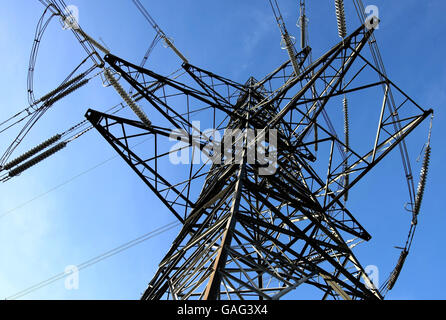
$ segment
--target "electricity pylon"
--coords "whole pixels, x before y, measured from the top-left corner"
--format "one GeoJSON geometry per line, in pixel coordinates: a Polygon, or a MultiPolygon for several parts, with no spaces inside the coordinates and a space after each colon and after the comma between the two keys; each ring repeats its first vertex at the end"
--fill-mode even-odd
{"type": "MultiPolygon", "coordinates": [[[[304,65],[310,51],[308,47],[297,54],[293,64],[289,60],[259,82],[253,78],[241,84],[186,63],[182,65],[187,79],[181,82],[173,80],[109,54],[104,57],[105,62],[135,89],[151,105],[146,110],[151,121],[147,123],[90,110],[85,115],[96,129],[158,197],[183,226],[142,297],[147,300],[168,299],[279,299],[302,286],[313,287],[325,299],[382,299],[353,252],[359,241],[369,241],[371,237],[342,201],[347,192],[398,146],[402,144],[410,133],[431,114],[418,105],[367,60],[363,51],[374,30],[362,26],[309,65],[304,65]],[[332,101],[347,94],[362,94],[369,100],[368,90],[380,91],[380,99],[376,101],[376,135],[373,141],[361,140],[361,147],[356,149],[337,135],[325,113],[332,101]],[[193,159],[213,143],[214,151],[206,153],[210,159],[219,144],[207,138],[191,117],[218,130],[237,129],[240,135],[231,141],[235,151],[231,162],[221,154],[222,162],[199,163],[193,159]],[[250,161],[248,154],[259,137],[264,137],[266,153],[274,156],[274,168],[265,175],[265,167],[271,166],[260,158],[250,161]],[[188,170],[180,170],[169,162],[169,156],[187,149],[191,151],[188,170]],[[187,137],[187,142],[175,150],[169,149],[172,132],[181,130],[187,137]],[[134,146],[148,137],[154,138],[151,150],[134,146]],[[296,62],[302,71],[295,72],[296,62]]],[[[150,212],[154,219],[160,212],[150,212]]],[[[222,142],[229,142],[224,134],[222,142]]]]}

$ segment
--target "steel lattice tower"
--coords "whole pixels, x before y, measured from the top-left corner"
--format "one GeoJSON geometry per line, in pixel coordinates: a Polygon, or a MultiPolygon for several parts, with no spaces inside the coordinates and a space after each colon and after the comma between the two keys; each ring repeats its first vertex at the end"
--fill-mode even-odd
{"type": "Polygon", "coordinates": [[[149,117],[156,111],[164,123],[151,124],[90,110],[85,114],[91,123],[182,224],[182,228],[142,297],[148,300],[171,299],[278,299],[303,284],[312,286],[321,292],[321,298],[366,299],[381,299],[381,295],[373,285],[353,252],[354,239],[368,241],[371,237],[342,202],[349,190],[396,147],[404,148],[404,139],[433,111],[425,111],[368,61],[363,50],[374,30],[361,26],[313,63],[306,63],[311,50],[307,47],[295,57],[301,71],[297,75],[289,60],[259,82],[253,78],[241,84],[186,63],[181,65],[188,79],[181,82],[165,77],[109,54],[103,59],[146,100],[149,117]],[[241,135],[231,143],[243,145],[233,161],[207,165],[192,162],[182,176],[172,177],[169,161],[168,139],[173,129],[186,131],[189,143],[183,148],[205,149],[209,144],[191,120],[195,115],[219,130],[238,129],[241,135]],[[346,139],[338,137],[326,117],[326,110],[330,102],[347,94],[369,90],[378,88],[381,94],[376,110],[376,138],[366,149],[355,150],[346,139]],[[274,174],[267,175],[260,173],[267,164],[259,160],[253,163],[247,161],[250,144],[258,138],[249,133],[255,131],[266,137],[267,145],[272,141],[271,129],[277,132],[277,150],[268,149],[278,157],[274,174]],[[138,148],[134,145],[146,137],[154,137],[151,150],[138,148]],[[328,157],[316,155],[318,149],[328,151],[328,157]]]}

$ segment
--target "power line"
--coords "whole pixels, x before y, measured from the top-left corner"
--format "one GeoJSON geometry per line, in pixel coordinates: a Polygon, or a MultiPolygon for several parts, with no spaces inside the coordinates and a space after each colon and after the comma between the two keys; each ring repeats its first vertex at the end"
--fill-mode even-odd
{"type": "MultiPolygon", "coordinates": [[[[0,219],[1,219],[15,211],[42,197],[70,183],[80,177],[109,162],[114,159],[119,157],[119,155],[115,155],[102,161],[82,172],[57,185],[46,191],[27,201],[26,201],[10,210],[6,211],[0,215],[0,219]]],[[[146,138],[133,146],[135,147],[149,141],[153,139],[153,136],[146,138]]]]}
{"type": "MultiPolygon", "coordinates": [[[[0,215],[0,219],[1,219],[15,211],[21,208],[38,199],[43,197],[52,192],[70,183],[80,177],[109,162],[114,159],[119,157],[119,155],[115,155],[111,157],[100,162],[86,170],[81,172],[78,174],[59,184],[44,192],[29,200],[24,202],[10,210],[6,211],[0,215]]],[[[63,134],[65,134],[85,124],[86,124],[86,120],[85,120],[68,130],[63,134]]],[[[73,137],[68,138],[70,139],[77,138],[77,137],[93,128],[94,127],[90,126],[79,133],[73,137]]],[[[136,144],[132,147],[135,147],[149,141],[149,140],[153,139],[153,135],[148,138],[143,140],[136,144]]],[[[193,111],[190,113],[200,113],[208,108],[203,108],[198,110],[193,111]]],[[[125,106],[121,103],[109,109],[110,110],[117,107],[117,106],[121,106],[121,109],[125,106]]],[[[112,113],[114,114],[120,109],[112,113]]]]}
{"type": "Polygon", "coordinates": [[[80,173],[59,184],[44,192],[29,200],[24,202],[10,210],[6,211],[0,215],[0,219],[1,219],[15,211],[21,208],[38,199],[43,197],[52,192],[70,183],[80,177],[107,163],[112,160],[118,157],[118,155],[109,158],[99,163],[80,173]]]}
{"type": "MultiPolygon", "coordinates": [[[[176,222],[171,222],[123,244],[86,261],[82,263],[77,266],[78,270],[82,270],[93,265],[98,263],[106,259],[116,255],[146,241],[164,233],[180,225],[180,222],[174,221],[176,222]]],[[[59,280],[65,278],[68,274],[66,272],[62,272],[51,277],[14,294],[4,299],[7,300],[15,300],[36,291],[49,285],[59,280]]]]}

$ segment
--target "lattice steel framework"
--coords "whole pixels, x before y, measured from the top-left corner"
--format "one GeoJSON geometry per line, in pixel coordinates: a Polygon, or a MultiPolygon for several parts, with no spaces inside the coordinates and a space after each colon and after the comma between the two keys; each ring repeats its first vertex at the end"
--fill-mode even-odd
{"type": "Polygon", "coordinates": [[[99,132],[183,225],[141,299],[277,299],[304,284],[319,290],[323,299],[381,299],[381,295],[368,278],[352,250],[359,241],[367,241],[372,238],[345,206],[343,199],[348,191],[405,139],[432,111],[425,111],[368,61],[362,51],[374,31],[361,26],[309,66],[306,61],[311,49],[306,48],[296,56],[301,71],[297,76],[289,60],[260,81],[250,78],[244,85],[186,63],[182,66],[187,78],[181,81],[172,80],[109,54],[103,59],[151,105],[145,108],[152,123],[151,127],[138,121],[90,110],[85,115],[99,132]],[[367,92],[380,92],[380,98],[376,102],[376,138],[372,141],[363,141],[361,148],[355,149],[335,132],[326,112],[330,102],[347,94],[367,92]],[[211,144],[192,118],[219,130],[239,129],[242,134],[234,143],[240,143],[244,146],[234,160],[219,163],[190,163],[187,170],[180,170],[169,163],[170,153],[189,149],[191,161],[211,144]],[[260,170],[267,165],[259,159],[254,163],[247,162],[248,145],[264,133],[270,154],[278,156],[274,174],[262,175],[260,170]],[[188,143],[176,150],[170,150],[169,134],[180,128],[188,134],[188,143]],[[150,148],[134,147],[136,143],[148,137],[154,137],[150,148]],[[270,129],[277,129],[277,148],[273,149],[270,129]],[[255,129],[260,135],[253,137],[248,129],[255,129]]]}

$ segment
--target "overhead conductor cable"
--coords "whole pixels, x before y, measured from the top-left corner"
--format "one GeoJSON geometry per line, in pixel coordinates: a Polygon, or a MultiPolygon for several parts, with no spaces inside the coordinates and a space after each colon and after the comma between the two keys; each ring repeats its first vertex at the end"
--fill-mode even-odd
{"type": "MultiPolygon", "coordinates": [[[[429,130],[428,141],[426,145],[422,166],[420,174],[420,178],[415,199],[415,202],[413,211],[412,228],[415,228],[417,224],[417,215],[419,214],[426,183],[428,170],[430,159],[431,148],[430,145],[432,127],[433,115],[431,118],[429,130]]],[[[392,290],[397,280],[405,262],[408,255],[411,244],[408,239],[408,243],[401,253],[398,261],[396,266],[392,272],[390,276],[389,280],[387,284],[387,290],[392,290]]],[[[409,234],[409,238],[413,237],[413,233],[409,234]]]]}
{"type": "Polygon", "coordinates": [[[86,39],[95,47],[101,51],[105,54],[110,54],[110,51],[93,38],[90,36],[85,32],[81,29],[79,28],[75,30],[86,39]]]}
{"type": "Polygon", "coordinates": [[[286,49],[292,65],[295,74],[297,77],[300,73],[299,66],[297,62],[295,48],[292,39],[287,30],[284,22],[283,17],[280,11],[280,9],[276,0],[269,0],[272,10],[279,28],[281,33],[282,39],[284,45],[283,49],[286,49]]]}
{"type": "Polygon", "coordinates": [[[129,106],[142,122],[148,126],[151,126],[151,122],[148,118],[146,114],[144,112],[135,102],[119,83],[109,69],[105,69],[104,74],[106,78],[109,82],[115,89],[120,96],[121,96],[128,106],[129,106]]]}
{"type": "Polygon", "coordinates": [[[138,9],[157,33],[163,40],[165,43],[167,47],[171,48],[174,52],[184,63],[189,64],[188,60],[176,47],[173,42],[164,32],[152,17],[143,5],[139,0],[133,0],[133,2],[138,9]]]}

